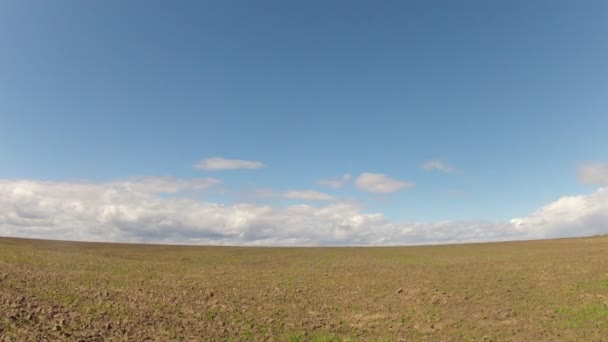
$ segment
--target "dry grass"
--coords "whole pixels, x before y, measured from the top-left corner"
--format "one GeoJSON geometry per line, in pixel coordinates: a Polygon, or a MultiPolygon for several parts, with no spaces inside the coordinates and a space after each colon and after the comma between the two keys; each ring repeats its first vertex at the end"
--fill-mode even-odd
{"type": "Polygon", "coordinates": [[[271,248],[193,247],[79,243],[0,238],[0,335],[6,340],[144,340],[274,340],[285,341],[400,340],[600,340],[608,335],[608,237],[425,247],[371,248],[271,248]]]}

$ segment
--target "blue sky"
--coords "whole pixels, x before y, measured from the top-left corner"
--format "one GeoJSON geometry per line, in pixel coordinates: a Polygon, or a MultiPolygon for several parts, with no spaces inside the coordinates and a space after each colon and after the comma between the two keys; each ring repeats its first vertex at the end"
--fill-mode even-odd
{"type": "Polygon", "coordinates": [[[604,182],[580,182],[579,169],[590,162],[601,167],[608,159],[608,3],[604,1],[210,1],[8,1],[0,2],[0,179],[64,182],[108,182],[147,176],[163,176],[186,180],[208,177],[220,180],[222,185],[198,195],[202,201],[229,204],[251,202],[280,207],[300,203],[280,196],[256,196],[259,192],[317,191],[345,201],[356,202],[370,212],[382,212],[390,221],[431,222],[450,220],[483,220],[502,222],[531,213],[562,196],[593,193],[604,182]],[[374,193],[356,186],[356,178],[365,173],[380,174],[412,185],[387,193],[374,193]],[[194,167],[199,161],[214,157],[262,162],[264,167],[257,169],[207,171],[194,167]],[[324,187],[317,182],[351,173],[349,184],[337,189],[324,187]],[[427,171],[420,166],[432,160],[451,166],[456,172],[427,171]]]}

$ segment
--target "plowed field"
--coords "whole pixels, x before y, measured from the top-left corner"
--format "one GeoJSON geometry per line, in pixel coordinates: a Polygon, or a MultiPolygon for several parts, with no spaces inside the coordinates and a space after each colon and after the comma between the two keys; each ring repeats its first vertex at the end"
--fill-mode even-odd
{"type": "Polygon", "coordinates": [[[475,341],[608,340],[608,237],[440,246],[364,248],[283,248],[205,247],[84,243],[0,238],[0,340],[11,341],[34,340],[233,340],[320,341],[367,340],[471,340],[475,341]]]}

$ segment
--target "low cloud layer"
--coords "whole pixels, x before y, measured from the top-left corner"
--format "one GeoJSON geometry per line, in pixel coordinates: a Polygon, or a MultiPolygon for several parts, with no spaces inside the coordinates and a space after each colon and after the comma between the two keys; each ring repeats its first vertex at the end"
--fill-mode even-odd
{"type": "Polygon", "coordinates": [[[581,166],[578,173],[579,181],[585,184],[589,184],[603,186],[608,186],[608,163],[598,163],[594,164],[586,164],[581,166]]]}
{"type": "Polygon", "coordinates": [[[215,157],[202,160],[194,166],[200,170],[213,171],[225,170],[248,169],[259,169],[265,166],[263,163],[258,161],[254,161],[234,159],[227,159],[220,157],[215,157]]]}
{"type": "Polygon", "coordinates": [[[588,196],[564,197],[526,217],[514,219],[510,222],[450,221],[427,223],[401,223],[388,220],[382,213],[368,213],[355,203],[337,201],[321,206],[299,205],[284,207],[273,207],[246,203],[225,205],[199,200],[192,197],[168,196],[163,194],[189,191],[190,186],[203,190],[219,181],[210,179],[190,181],[168,178],[149,178],[136,180],[103,183],[49,182],[22,180],[0,180],[0,236],[10,236],[74,240],[234,245],[392,245],[486,241],[585,235],[603,233],[608,230],[608,190],[602,189],[588,196]]]}
{"type": "Polygon", "coordinates": [[[376,193],[390,193],[414,186],[414,183],[406,181],[401,181],[390,177],[383,174],[369,173],[363,173],[356,179],[355,183],[358,189],[366,191],[376,193]]]}

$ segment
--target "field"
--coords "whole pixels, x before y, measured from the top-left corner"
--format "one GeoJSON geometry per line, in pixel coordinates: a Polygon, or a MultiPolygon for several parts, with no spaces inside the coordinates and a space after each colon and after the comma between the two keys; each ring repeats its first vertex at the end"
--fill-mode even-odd
{"type": "Polygon", "coordinates": [[[282,248],[204,247],[81,243],[0,238],[0,340],[10,341],[33,340],[247,340],[305,341],[408,340],[532,341],[537,340],[608,340],[608,237],[440,246],[373,248],[282,248]]]}

